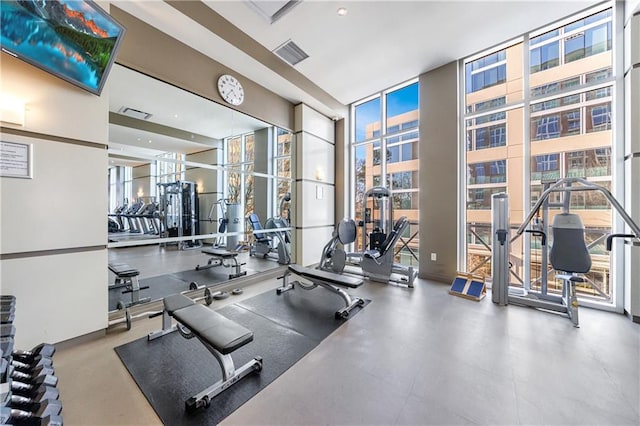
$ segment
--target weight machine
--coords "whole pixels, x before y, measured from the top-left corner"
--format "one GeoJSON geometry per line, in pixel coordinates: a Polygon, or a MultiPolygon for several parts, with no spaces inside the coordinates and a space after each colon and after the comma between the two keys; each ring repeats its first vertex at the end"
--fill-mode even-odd
{"type": "Polygon", "coordinates": [[[287,209],[286,219],[284,205],[292,200],[290,193],[286,193],[280,200],[279,205],[279,215],[268,219],[263,229],[258,215],[254,213],[250,214],[247,218],[253,229],[254,240],[250,247],[250,255],[264,258],[277,253],[277,261],[281,264],[286,265],[291,263],[290,247],[291,243],[291,235],[290,231],[284,231],[279,229],[285,228],[289,228],[289,222],[290,210],[287,209]],[[268,230],[278,230],[269,232],[260,232],[268,230]]]}
{"type": "Polygon", "coordinates": [[[412,288],[418,272],[411,266],[402,265],[394,262],[396,253],[394,248],[409,225],[409,220],[404,216],[393,222],[393,208],[390,191],[386,188],[378,186],[365,191],[362,216],[363,220],[359,225],[362,229],[360,252],[346,253],[338,244],[344,245],[354,242],[357,237],[350,241],[338,238],[337,229],[332,238],[323,250],[319,268],[338,273],[343,272],[346,265],[356,266],[362,269],[361,274],[373,281],[387,283],[392,282],[412,288]],[[377,209],[379,213],[377,220],[375,213],[377,209]]]}
{"type": "Polygon", "coordinates": [[[218,218],[218,223],[219,225],[217,231],[219,235],[216,240],[214,247],[221,248],[225,248],[232,251],[237,249],[240,239],[240,235],[223,236],[228,232],[233,233],[242,232],[241,209],[241,204],[229,202],[229,199],[219,199],[212,205],[207,219],[212,222],[216,208],[220,210],[220,215],[218,218]]]}
{"type": "Polygon", "coordinates": [[[589,284],[600,294],[605,295],[595,284],[582,275],[590,270],[591,260],[588,249],[602,239],[596,240],[588,245],[585,240],[583,226],[579,216],[570,212],[571,193],[578,191],[600,191],[628,226],[632,233],[624,234],[610,234],[606,239],[606,251],[611,251],[613,238],[629,238],[640,242],[640,229],[607,189],[585,179],[575,177],[562,179],[554,183],[545,183],[545,189],[523,223],[511,238],[510,231],[508,196],[505,192],[492,195],[492,301],[500,305],[516,304],[564,314],[570,319],[575,327],[579,327],[576,284],[589,284]],[[510,267],[511,246],[524,232],[541,237],[540,254],[540,278],[540,290],[536,291],[531,288],[531,280],[521,280],[510,267]],[[562,281],[562,294],[550,294],[548,287],[549,264],[556,271],[555,278],[562,281]],[[562,212],[555,215],[550,226],[549,208],[560,208],[562,212]],[[510,278],[513,274],[522,284],[522,287],[510,286],[510,278]],[[556,192],[562,194],[560,202],[552,202],[549,197],[556,192]],[[549,235],[552,235],[552,245],[548,244],[549,235]]]}
{"type": "MultiPolygon", "coordinates": [[[[161,221],[160,238],[194,236],[199,235],[199,210],[197,190],[197,184],[189,181],[177,181],[169,183],[161,183],[157,184],[159,197],[158,213],[161,221]]],[[[202,246],[202,241],[193,239],[193,240],[178,241],[177,245],[180,250],[198,248],[202,246]]],[[[161,243],[164,248],[168,243],[161,243]]]]}

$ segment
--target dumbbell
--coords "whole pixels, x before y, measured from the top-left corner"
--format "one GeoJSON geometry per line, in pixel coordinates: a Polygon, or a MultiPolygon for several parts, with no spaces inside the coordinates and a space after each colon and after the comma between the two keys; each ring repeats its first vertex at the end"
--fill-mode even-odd
{"type": "MultiPolygon", "coordinates": [[[[29,398],[15,395],[12,395],[8,406],[11,408],[34,413],[38,413],[42,411],[45,415],[59,415],[62,411],[62,402],[56,399],[52,400],[43,400],[39,402],[33,400],[29,398]]],[[[41,415],[37,417],[43,417],[41,415]]]]}
{"type": "Polygon", "coordinates": [[[59,398],[59,391],[56,387],[46,386],[42,386],[34,388],[26,388],[23,383],[11,381],[10,385],[10,389],[11,395],[26,397],[35,402],[40,402],[46,400],[55,400],[59,398]]]}
{"type": "Polygon", "coordinates": [[[40,343],[30,350],[13,350],[12,355],[17,361],[28,363],[35,359],[36,355],[45,356],[50,358],[54,355],[55,351],[55,346],[51,344],[45,343],[40,343]]]}
{"type": "Polygon", "coordinates": [[[229,295],[229,293],[225,291],[220,291],[212,292],[211,289],[203,285],[199,286],[195,281],[190,283],[189,288],[191,290],[196,290],[204,288],[204,296],[194,298],[194,301],[199,302],[197,301],[204,300],[207,306],[213,304],[213,300],[219,300],[226,299],[229,295]]]}
{"type": "Polygon", "coordinates": [[[57,376],[50,374],[41,374],[34,376],[14,370],[9,373],[11,378],[12,379],[24,383],[32,385],[41,386],[43,385],[55,387],[58,382],[57,376]]]}
{"type": "MultiPolygon", "coordinates": [[[[7,378],[11,378],[19,380],[23,379],[23,374],[31,378],[39,376],[55,376],[55,371],[52,366],[45,366],[41,365],[34,368],[24,368],[8,362],[6,359],[2,358],[0,361],[0,379],[5,382],[7,378]]],[[[24,366],[24,364],[18,364],[24,366]]]]}
{"type": "Polygon", "coordinates": [[[25,364],[18,363],[18,364],[11,363],[11,367],[12,367],[14,371],[21,373],[27,374],[33,377],[41,375],[55,375],[55,371],[52,365],[47,366],[43,365],[39,365],[34,367],[27,365],[25,368],[25,364]]]}
{"type": "Polygon", "coordinates": [[[5,407],[0,408],[0,419],[2,424],[29,425],[38,425],[61,426],[63,425],[62,417],[58,415],[51,415],[47,413],[47,405],[45,405],[36,413],[5,407]]]}
{"type": "Polygon", "coordinates": [[[12,324],[1,324],[0,327],[0,337],[5,338],[13,338],[15,335],[16,327],[12,324]]]}
{"type": "Polygon", "coordinates": [[[53,369],[53,363],[51,358],[38,355],[29,363],[22,362],[17,360],[12,360],[11,365],[18,369],[22,371],[28,370],[35,369],[39,367],[48,367],[53,369]]]}
{"type": "Polygon", "coordinates": [[[15,312],[12,308],[12,310],[8,310],[2,309],[0,312],[0,320],[2,324],[11,323],[15,320],[15,312]]]}
{"type": "Polygon", "coordinates": [[[45,399],[59,399],[59,392],[57,388],[49,385],[40,385],[21,382],[11,379],[9,384],[12,394],[13,394],[30,398],[37,401],[41,401],[45,399]]]}

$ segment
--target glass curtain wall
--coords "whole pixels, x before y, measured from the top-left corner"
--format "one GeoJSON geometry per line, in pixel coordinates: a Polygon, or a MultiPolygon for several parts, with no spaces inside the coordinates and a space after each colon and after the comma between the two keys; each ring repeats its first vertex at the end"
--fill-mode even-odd
{"type": "MultiPolygon", "coordinates": [[[[519,226],[548,183],[566,177],[581,177],[612,189],[612,104],[614,91],[612,29],[612,9],[601,7],[566,20],[561,24],[531,33],[507,47],[479,54],[465,61],[465,114],[463,126],[466,137],[465,155],[466,175],[466,271],[490,275],[490,222],[491,194],[506,191],[509,195],[512,227],[519,226]]],[[[605,197],[596,192],[573,192],[570,201],[570,211],[580,215],[586,227],[586,236],[593,262],[591,272],[587,274],[589,285],[579,286],[579,296],[600,303],[614,303],[614,290],[610,280],[609,256],[604,249],[604,236],[611,232],[612,212],[605,197]]],[[[533,290],[540,286],[540,240],[531,236],[527,251],[521,237],[512,248],[511,260],[512,268],[520,277],[525,277],[525,268],[529,268],[533,290]]],[[[549,290],[561,291],[561,283],[549,273],[549,290]]],[[[561,210],[550,208],[550,218],[561,210]]],[[[554,201],[560,201],[561,195],[554,194],[554,201]]]]}
{"type": "Polygon", "coordinates": [[[182,162],[186,159],[184,154],[168,152],[157,156],[155,168],[155,181],[158,183],[168,183],[185,180],[185,169],[182,162]]]}
{"type": "MultiPolygon", "coordinates": [[[[365,200],[365,192],[375,186],[383,186],[390,190],[393,206],[393,221],[404,215],[410,220],[410,225],[396,247],[396,262],[417,267],[419,262],[418,253],[419,242],[418,231],[419,224],[418,219],[419,170],[418,159],[419,133],[419,83],[415,80],[385,91],[352,105],[351,114],[353,126],[352,135],[352,176],[353,212],[356,222],[362,224],[365,219],[365,208],[373,208],[373,200],[365,200]]],[[[361,252],[363,226],[359,226],[356,242],[356,250],[361,252]]]]}

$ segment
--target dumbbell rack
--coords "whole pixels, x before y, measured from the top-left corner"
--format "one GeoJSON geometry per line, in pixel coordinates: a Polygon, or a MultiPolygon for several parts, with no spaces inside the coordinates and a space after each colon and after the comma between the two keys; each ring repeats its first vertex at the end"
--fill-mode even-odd
{"type": "Polygon", "coordinates": [[[14,342],[16,329],[13,323],[16,309],[16,297],[8,295],[0,295],[0,425],[8,424],[15,425],[42,425],[59,426],[64,425],[61,414],[62,408],[57,387],[58,379],[54,372],[52,357],[56,348],[50,344],[42,343],[27,351],[14,349],[14,342]]]}

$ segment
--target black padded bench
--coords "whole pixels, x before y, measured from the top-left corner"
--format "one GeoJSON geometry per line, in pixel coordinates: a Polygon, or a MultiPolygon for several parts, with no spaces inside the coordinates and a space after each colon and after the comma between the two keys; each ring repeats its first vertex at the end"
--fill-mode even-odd
{"type": "MultiPolygon", "coordinates": [[[[175,294],[164,299],[164,308],[167,315],[176,319],[178,325],[170,331],[178,330],[181,335],[186,338],[197,337],[216,359],[222,370],[222,379],[206,389],[191,397],[185,403],[185,409],[190,412],[202,407],[209,406],[211,399],[253,371],[260,372],[262,368],[262,359],[258,356],[236,370],[230,354],[237,349],[253,341],[253,332],[241,325],[202,305],[198,304],[188,297],[182,294],[175,294]]],[[[150,334],[149,340],[153,340],[150,334]]],[[[168,331],[160,335],[167,334],[168,331]]]]}
{"type": "Polygon", "coordinates": [[[196,271],[220,266],[227,267],[235,267],[235,273],[229,275],[229,279],[231,279],[246,275],[246,271],[242,271],[241,267],[245,263],[238,263],[237,258],[238,252],[228,250],[219,248],[207,248],[202,250],[202,253],[207,254],[210,258],[207,264],[203,266],[197,265],[195,269],[196,271]],[[234,262],[233,264],[225,262],[229,260],[234,262]]]}
{"type": "Polygon", "coordinates": [[[341,287],[357,288],[363,284],[363,280],[358,278],[292,264],[288,265],[288,269],[282,277],[283,283],[277,290],[278,295],[293,289],[295,284],[306,290],[310,290],[318,286],[323,287],[339,295],[344,301],[346,306],[335,313],[335,318],[347,318],[352,310],[358,306],[364,306],[364,300],[356,297],[353,298],[345,291],[341,287]],[[307,280],[311,281],[312,285],[305,285],[298,281],[289,282],[288,277],[293,274],[307,280]]]}
{"type": "Polygon", "coordinates": [[[125,287],[125,290],[121,292],[124,294],[131,293],[131,301],[127,303],[120,301],[118,304],[118,309],[127,308],[142,303],[150,302],[150,297],[144,298],[140,298],[140,291],[149,288],[149,286],[140,286],[138,278],[140,271],[124,263],[109,263],[108,266],[109,270],[116,275],[115,282],[109,289],[115,289],[125,287]]]}

